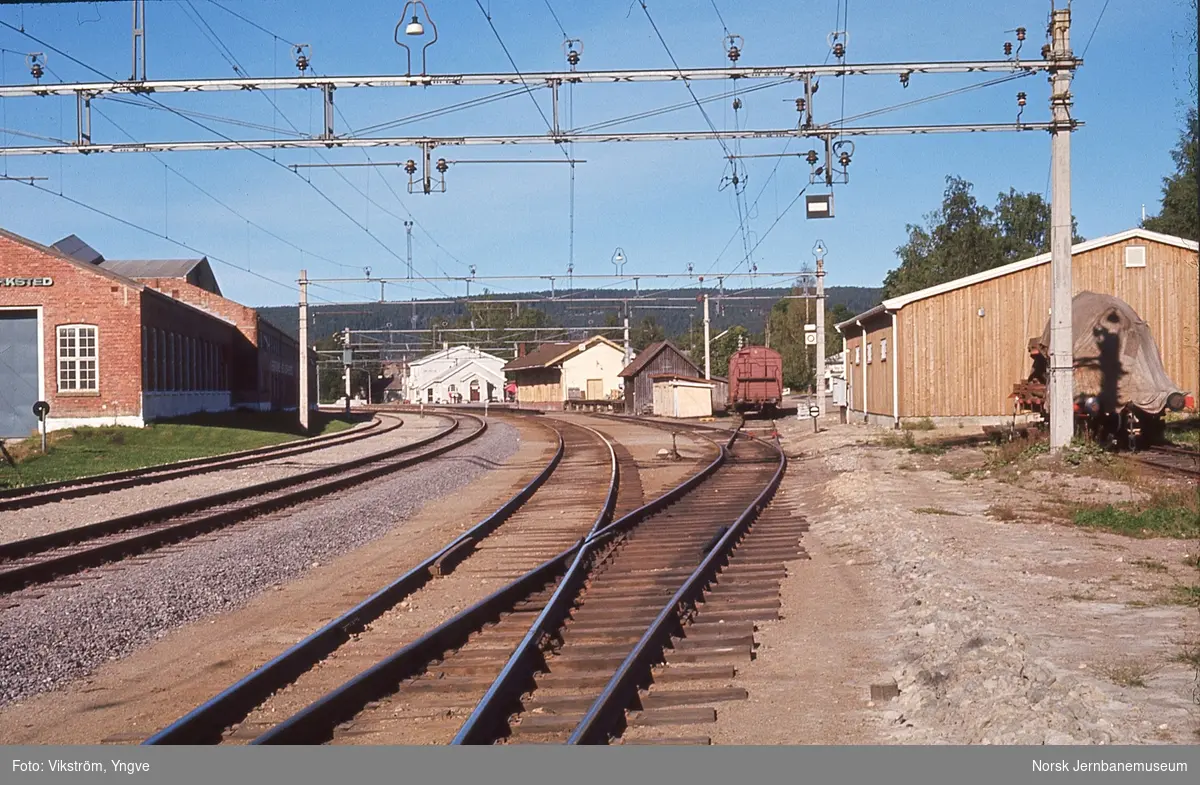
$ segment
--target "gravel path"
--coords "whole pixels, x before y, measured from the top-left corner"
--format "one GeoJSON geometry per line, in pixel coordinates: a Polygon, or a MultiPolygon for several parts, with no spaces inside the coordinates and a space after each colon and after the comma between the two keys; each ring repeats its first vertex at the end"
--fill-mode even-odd
{"type": "Polygon", "coordinates": [[[163,558],[118,569],[100,568],[81,575],[96,578],[74,588],[55,590],[0,613],[0,706],[55,688],[89,672],[104,661],[118,659],[181,625],[238,607],[260,592],[295,578],[309,569],[397,528],[423,504],[455,493],[514,453],[519,445],[516,429],[493,420],[484,436],[449,455],[354,489],[351,493],[269,518],[253,528],[239,527],[208,542],[196,542],[163,558]]]}
{"type": "Polygon", "coordinates": [[[212,472],[90,496],[74,498],[55,503],[4,512],[0,518],[0,543],[38,536],[196,498],[217,492],[231,490],[290,476],[315,468],[372,454],[419,440],[447,427],[447,420],[437,417],[405,414],[403,426],[390,432],[347,444],[335,444],[316,451],[228,470],[212,472]]]}

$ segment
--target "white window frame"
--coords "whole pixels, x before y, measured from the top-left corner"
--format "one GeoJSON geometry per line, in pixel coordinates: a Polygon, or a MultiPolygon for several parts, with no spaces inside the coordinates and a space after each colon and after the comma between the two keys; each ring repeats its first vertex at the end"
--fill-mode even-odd
{"type": "Polygon", "coordinates": [[[854,365],[861,365],[861,346],[855,346],[854,365]]]}
{"type": "Polygon", "coordinates": [[[873,358],[873,349],[872,351],[873,343],[868,341],[866,344],[866,363],[871,365],[873,358]]]}
{"type": "Polygon", "coordinates": [[[880,362],[887,362],[887,338],[882,338],[880,342],[880,362]]]}
{"type": "Polygon", "coordinates": [[[56,329],[56,385],[58,393],[99,393],[99,333],[98,326],[94,324],[77,323],[58,325],[56,329]],[[92,331],[92,353],[90,357],[81,355],[80,348],[81,331],[92,331]],[[65,331],[74,331],[71,337],[74,342],[74,355],[64,357],[62,343],[65,331]],[[74,386],[64,386],[64,363],[69,364],[74,373],[74,386]],[[90,361],[91,365],[92,379],[90,386],[85,386],[82,377],[83,365],[90,361]]]}

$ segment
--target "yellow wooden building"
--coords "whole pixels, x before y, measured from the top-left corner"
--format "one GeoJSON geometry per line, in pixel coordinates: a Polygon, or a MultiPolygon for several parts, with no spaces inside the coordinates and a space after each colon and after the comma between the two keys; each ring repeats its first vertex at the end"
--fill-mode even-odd
{"type": "MultiPolygon", "coordinates": [[[[990,424],[1013,415],[1012,386],[1030,375],[1029,339],[1041,335],[1050,314],[1050,254],[1043,254],[885,301],[878,306],[836,325],[843,339],[850,412],[873,423],[897,425],[907,419],[929,418],[942,423],[990,424]]],[[[1169,376],[1181,389],[1194,393],[1200,385],[1200,256],[1197,242],[1140,229],[1134,229],[1072,246],[1073,293],[1089,291],[1113,295],[1127,302],[1150,327],[1169,376]]]]}

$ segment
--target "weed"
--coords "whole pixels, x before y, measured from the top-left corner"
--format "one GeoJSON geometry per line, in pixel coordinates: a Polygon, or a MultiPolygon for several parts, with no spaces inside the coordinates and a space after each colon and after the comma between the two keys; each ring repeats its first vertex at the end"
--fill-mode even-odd
{"type": "Polygon", "coordinates": [[[960,513],[950,511],[937,507],[921,507],[913,510],[914,513],[923,514],[927,514],[949,516],[960,516],[960,513]]]}
{"type": "Polygon", "coordinates": [[[909,451],[915,454],[936,455],[942,455],[946,453],[947,449],[945,446],[934,443],[914,444],[909,451]]]}
{"type": "Polygon", "coordinates": [[[1062,453],[1062,460],[1066,463],[1076,467],[1088,462],[1096,462],[1107,463],[1113,458],[1097,443],[1093,441],[1076,437],[1062,453]]]}
{"type": "Polygon", "coordinates": [[[1152,558],[1146,558],[1144,559],[1133,559],[1129,561],[1129,564],[1142,567],[1152,572],[1165,573],[1168,571],[1167,565],[1162,562],[1152,558]]]}
{"type": "Polygon", "coordinates": [[[1016,520],[1020,517],[1011,507],[996,505],[992,505],[987,511],[988,515],[998,520],[1007,522],[1016,520]]]}
{"type": "Polygon", "coordinates": [[[1172,587],[1171,604],[1185,605],[1196,607],[1200,607],[1200,585],[1177,585],[1172,587]]]}
{"type": "Polygon", "coordinates": [[[927,431],[936,430],[936,425],[929,417],[925,417],[918,420],[909,420],[904,422],[901,427],[905,430],[910,431],[927,431]]]}
{"type": "Polygon", "coordinates": [[[1200,668],[1200,641],[1184,642],[1180,644],[1181,648],[1171,660],[1191,666],[1195,668],[1200,668]]]}
{"type": "Polygon", "coordinates": [[[1097,666],[1097,671],[1102,675],[1120,686],[1129,687],[1146,687],[1146,679],[1159,670],[1161,666],[1155,665],[1149,665],[1139,660],[1127,659],[1122,661],[1097,666]]]}
{"type": "Polygon", "coordinates": [[[879,442],[880,446],[891,448],[913,448],[915,441],[912,432],[906,431],[902,433],[891,432],[883,435],[879,442]]]}
{"type": "Polygon", "coordinates": [[[1200,554],[1196,554],[1192,555],[1185,555],[1182,561],[1185,566],[1200,569],[1200,554]]]}
{"type": "Polygon", "coordinates": [[[898,465],[897,468],[902,471],[915,471],[919,468],[910,463],[905,462],[898,465]]]}

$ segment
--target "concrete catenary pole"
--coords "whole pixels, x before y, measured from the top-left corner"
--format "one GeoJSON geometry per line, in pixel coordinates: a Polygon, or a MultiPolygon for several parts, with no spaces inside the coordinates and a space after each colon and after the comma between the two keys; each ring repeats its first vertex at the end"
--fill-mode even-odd
{"type": "Polygon", "coordinates": [[[824,260],[822,255],[818,255],[816,262],[816,332],[817,336],[816,351],[815,384],[817,405],[822,417],[825,413],[825,392],[824,387],[825,365],[825,342],[826,338],[825,327],[824,260]]]}
{"type": "Polygon", "coordinates": [[[407,248],[407,276],[410,280],[413,274],[412,259],[412,233],[413,221],[407,219],[404,224],[406,230],[407,248]]]}
{"type": "Polygon", "coordinates": [[[709,294],[703,294],[703,313],[705,370],[705,380],[711,379],[711,358],[710,335],[710,325],[709,294]]]}
{"type": "Polygon", "coordinates": [[[299,389],[298,408],[300,428],[307,433],[310,425],[309,375],[308,312],[307,291],[308,283],[306,270],[301,270],[299,280],[299,329],[298,366],[299,389]]]}
{"type": "Polygon", "coordinates": [[[1069,445],[1074,430],[1073,397],[1072,262],[1071,254],[1072,222],[1070,182],[1071,84],[1074,60],[1070,47],[1070,8],[1052,8],[1050,25],[1051,45],[1050,59],[1060,63],[1050,68],[1052,124],[1051,137],[1052,144],[1051,259],[1051,322],[1048,400],[1050,420],[1050,448],[1053,453],[1069,445]]]}

